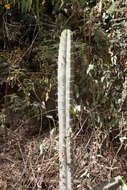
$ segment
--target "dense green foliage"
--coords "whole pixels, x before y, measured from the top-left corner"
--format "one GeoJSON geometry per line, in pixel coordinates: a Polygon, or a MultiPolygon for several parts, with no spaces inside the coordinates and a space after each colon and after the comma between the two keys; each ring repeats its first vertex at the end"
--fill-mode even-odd
{"type": "Polygon", "coordinates": [[[6,101],[1,100],[1,108],[6,107],[14,112],[21,111],[26,109],[29,117],[33,116],[40,119],[43,114],[51,118],[56,114],[56,104],[57,84],[56,80],[57,66],[57,58],[59,38],[61,31],[65,28],[71,28],[73,35],[73,53],[74,77],[73,94],[74,103],[72,112],[77,119],[82,111],[87,119],[87,125],[110,131],[113,127],[125,129],[127,122],[121,123],[123,117],[126,122],[126,84],[125,82],[126,74],[126,10],[125,5],[126,1],[122,0],[113,2],[107,0],[103,2],[94,0],[88,1],[77,1],[73,0],[69,1],[52,0],[34,1],[30,0],[24,1],[16,0],[18,1],[9,1],[10,7],[7,8],[7,2],[0,3],[0,13],[3,19],[0,30],[1,36],[1,55],[7,58],[9,66],[5,65],[0,59],[0,69],[7,67],[1,73],[0,77],[9,72],[7,77],[4,76],[1,80],[2,89],[8,86],[8,90],[5,90],[2,95],[8,97],[6,101]],[[82,106],[80,112],[73,110],[77,109],[78,105],[82,106]],[[4,48],[10,51],[3,51],[4,48]]]}

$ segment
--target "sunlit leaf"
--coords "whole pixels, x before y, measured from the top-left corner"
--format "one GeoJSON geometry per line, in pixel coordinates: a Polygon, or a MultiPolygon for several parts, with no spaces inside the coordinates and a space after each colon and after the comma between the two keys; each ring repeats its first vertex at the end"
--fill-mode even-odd
{"type": "Polygon", "coordinates": [[[90,64],[87,70],[87,74],[92,70],[94,69],[94,65],[90,64]]]}

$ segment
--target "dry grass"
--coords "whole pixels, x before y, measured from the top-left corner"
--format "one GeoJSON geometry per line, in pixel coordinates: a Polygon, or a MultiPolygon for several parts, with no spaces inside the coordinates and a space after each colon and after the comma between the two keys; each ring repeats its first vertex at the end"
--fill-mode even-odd
{"type": "MultiPolygon", "coordinates": [[[[43,134],[40,136],[29,136],[29,132],[27,135],[27,139],[25,136],[13,131],[9,130],[8,135],[3,141],[0,145],[0,189],[3,190],[49,190],[58,189],[58,172],[59,168],[58,161],[58,137],[57,133],[52,137],[51,130],[43,131],[43,134]]],[[[111,179],[112,177],[120,175],[124,176],[125,179],[127,179],[127,157],[126,150],[118,144],[114,143],[107,137],[104,138],[104,134],[98,130],[86,130],[85,132],[77,133],[74,136],[72,144],[73,144],[72,152],[73,158],[73,166],[72,164],[74,190],[78,190],[89,189],[103,182],[111,179]]]]}

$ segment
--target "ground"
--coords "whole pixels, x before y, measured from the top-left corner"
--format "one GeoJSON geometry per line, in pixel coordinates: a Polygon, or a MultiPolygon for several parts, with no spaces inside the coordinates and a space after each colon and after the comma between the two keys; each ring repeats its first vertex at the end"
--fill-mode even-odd
{"type": "MultiPolygon", "coordinates": [[[[21,131],[8,129],[8,134],[5,136],[1,134],[0,139],[0,190],[49,190],[58,189],[58,173],[59,169],[58,160],[58,130],[51,129],[43,130],[42,134],[31,135],[31,133],[27,129],[27,134],[21,131]]],[[[72,141],[72,166],[74,190],[88,190],[114,177],[119,175],[124,177],[124,179],[127,179],[127,158],[126,147],[110,137],[106,137],[104,133],[96,129],[89,130],[86,128],[85,132],[81,131],[75,132],[72,141]]]]}

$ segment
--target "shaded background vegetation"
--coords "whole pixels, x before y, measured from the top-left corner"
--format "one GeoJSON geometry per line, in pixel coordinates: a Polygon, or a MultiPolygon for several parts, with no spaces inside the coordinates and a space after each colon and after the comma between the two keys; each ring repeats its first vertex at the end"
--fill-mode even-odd
{"type": "Polygon", "coordinates": [[[13,1],[0,1],[0,92],[0,126],[1,124],[0,133],[7,135],[9,129],[20,131],[22,127],[25,134],[37,135],[43,133],[44,130],[54,127],[54,122],[57,126],[57,57],[60,32],[65,28],[71,29],[73,35],[72,48],[73,80],[72,84],[73,90],[72,114],[74,119],[74,134],[78,135],[85,134],[86,129],[92,131],[103,133],[103,141],[107,144],[114,143],[114,147],[118,150],[119,146],[126,148],[127,113],[126,109],[127,105],[127,100],[126,96],[127,90],[126,74],[127,66],[126,58],[127,54],[127,28],[126,24],[127,16],[127,3],[125,0],[113,1],[106,0],[101,2],[96,0],[82,0],[78,1],[72,0],[68,1],[52,0],[41,0],[13,1]]]}

